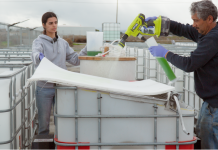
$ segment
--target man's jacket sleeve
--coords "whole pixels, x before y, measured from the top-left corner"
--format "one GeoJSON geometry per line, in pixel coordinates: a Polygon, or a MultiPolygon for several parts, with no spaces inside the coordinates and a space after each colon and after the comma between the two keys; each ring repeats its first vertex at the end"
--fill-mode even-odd
{"type": "Polygon", "coordinates": [[[191,53],[190,57],[188,57],[180,56],[171,52],[168,52],[167,56],[167,60],[178,68],[186,72],[192,72],[199,68],[204,66],[206,64],[214,57],[218,54],[218,48],[217,50],[218,44],[215,39],[214,41],[214,37],[205,35],[205,37],[201,39],[200,40],[196,49],[191,53]]]}
{"type": "Polygon", "coordinates": [[[195,42],[198,42],[198,37],[199,33],[198,32],[195,28],[190,25],[186,24],[188,25],[186,25],[179,23],[176,22],[171,20],[170,23],[170,32],[178,36],[182,36],[187,38],[195,42]]]}

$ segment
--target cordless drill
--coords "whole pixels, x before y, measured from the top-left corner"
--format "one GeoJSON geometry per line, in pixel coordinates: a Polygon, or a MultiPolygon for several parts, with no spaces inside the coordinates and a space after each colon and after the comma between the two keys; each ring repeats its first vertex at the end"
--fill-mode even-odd
{"type": "Polygon", "coordinates": [[[125,43],[126,39],[130,36],[137,37],[139,37],[141,40],[146,41],[145,37],[142,35],[147,35],[152,36],[156,35],[157,37],[162,36],[168,36],[169,34],[170,21],[169,18],[161,16],[160,16],[155,20],[150,20],[146,22],[145,19],[145,15],[141,13],[133,20],[133,21],[130,25],[121,39],[119,43],[119,45],[123,48],[125,47],[125,43]],[[141,29],[144,25],[146,28],[150,26],[154,26],[155,28],[154,34],[150,34],[141,32],[141,29]]]}

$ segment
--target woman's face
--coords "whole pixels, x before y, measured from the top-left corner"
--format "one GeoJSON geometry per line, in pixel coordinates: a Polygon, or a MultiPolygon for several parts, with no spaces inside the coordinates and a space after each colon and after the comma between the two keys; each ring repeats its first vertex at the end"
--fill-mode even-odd
{"type": "Polygon", "coordinates": [[[45,25],[43,22],[43,26],[46,30],[46,32],[55,33],[57,31],[57,27],[58,21],[56,17],[51,17],[50,19],[49,17],[45,25]]]}

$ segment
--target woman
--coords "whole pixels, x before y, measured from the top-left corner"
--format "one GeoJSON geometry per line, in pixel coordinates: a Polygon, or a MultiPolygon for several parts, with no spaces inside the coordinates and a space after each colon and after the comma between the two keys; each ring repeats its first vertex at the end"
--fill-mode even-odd
{"type": "MultiPolygon", "coordinates": [[[[66,41],[59,36],[57,34],[57,28],[58,20],[56,15],[52,12],[46,12],[42,17],[42,24],[44,29],[43,34],[39,35],[33,42],[32,49],[32,60],[35,65],[36,69],[37,68],[41,60],[45,57],[53,63],[58,66],[64,69],[68,69],[66,67],[66,61],[71,64],[75,65],[79,65],[80,61],[77,56],[80,56],[87,55],[87,49],[86,47],[82,49],[80,53],[78,54],[72,49],[66,41]]],[[[37,83],[36,94],[36,102],[38,110],[38,115],[39,127],[38,134],[49,134],[49,129],[50,115],[52,104],[54,103],[55,91],[54,87],[54,83],[50,83],[46,81],[38,81],[37,83]]]]}

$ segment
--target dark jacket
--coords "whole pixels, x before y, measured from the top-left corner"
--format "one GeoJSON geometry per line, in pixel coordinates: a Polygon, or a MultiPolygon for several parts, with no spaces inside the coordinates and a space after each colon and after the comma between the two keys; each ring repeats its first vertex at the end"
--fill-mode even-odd
{"type": "Polygon", "coordinates": [[[182,70],[186,72],[194,72],[195,89],[200,98],[207,102],[213,107],[214,107],[218,108],[218,25],[215,26],[210,32],[205,35],[201,35],[195,28],[189,25],[185,25],[178,23],[174,21],[171,21],[170,26],[170,31],[174,34],[179,36],[183,36],[197,43],[197,48],[191,53],[190,57],[183,57],[178,55],[171,52],[170,51],[167,55],[167,60],[174,65],[182,70]]]}

